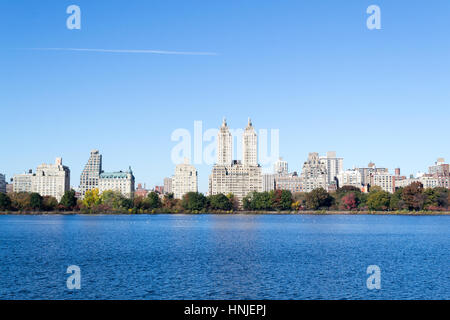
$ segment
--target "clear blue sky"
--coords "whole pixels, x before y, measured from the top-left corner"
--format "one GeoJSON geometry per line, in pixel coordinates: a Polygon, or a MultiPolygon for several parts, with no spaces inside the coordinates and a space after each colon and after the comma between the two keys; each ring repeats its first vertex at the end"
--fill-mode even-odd
{"type": "MultiPolygon", "coordinates": [[[[145,182],[149,186],[162,184],[163,178],[173,173],[171,133],[178,128],[193,130],[194,120],[202,120],[205,128],[218,127],[224,115],[232,128],[243,127],[250,115],[256,128],[280,129],[280,153],[289,163],[291,169],[299,171],[309,152],[334,150],[344,158],[344,166],[365,165],[370,161],[392,169],[399,166],[405,174],[424,171],[439,157],[450,159],[449,141],[450,97],[450,1],[362,1],[299,1],[228,0],[224,1],[113,1],[71,0],[39,1],[5,0],[0,2],[0,102],[2,129],[0,171],[10,176],[61,156],[72,172],[71,185],[78,186],[80,173],[93,148],[99,149],[103,155],[105,171],[134,168],[137,182],[145,182]],[[214,52],[218,55],[174,55],[30,50],[26,48],[75,48],[214,52]],[[82,13],[82,30],[68,30],[66,8],[72,4],[80,5],[82,13]],[[382,30],[368,30],[366,8],[373,3],[381,7],[382,30]]],[[[206,191],[210,166],[200,165],[199,170],[200,191],[206,191]]]]}

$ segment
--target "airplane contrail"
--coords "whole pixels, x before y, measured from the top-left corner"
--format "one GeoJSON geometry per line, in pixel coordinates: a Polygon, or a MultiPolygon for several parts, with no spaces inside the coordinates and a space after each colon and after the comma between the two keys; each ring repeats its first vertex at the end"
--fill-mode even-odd
{"type": "Polygon", "coordinates": [[[29,50],[57,51],[68,51],[89,52],[112,53],[122,53],[145,54],[151,54],[174,55],[199,55],[210,56],[217,55],[217,53],[211,52],[200,52],[178,51],[156,50],[147,50],[113,49],[101,49],[79,48],[29,48],[29,50]]]}

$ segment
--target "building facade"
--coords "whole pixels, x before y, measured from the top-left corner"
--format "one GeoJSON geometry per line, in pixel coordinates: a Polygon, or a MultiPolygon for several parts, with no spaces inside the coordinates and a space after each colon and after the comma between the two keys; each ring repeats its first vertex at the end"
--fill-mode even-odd
{"type": "Polygon", "coordinates": [[[171,177],[168,177],[164,178],[164,193],[167,194],[173,193],[172,182],[173,181],[171,177]]]}
{"type": "Polygon", "coordinates": [[[185,162],[182,164],[178,164],[175,169],[175,173],[172,179],[172,187],[175,200],[176,199],[181,199],[186,193],[191,192],[198,192],[198,173],[195,167],[189,163],[188,159],[185,159],[185,162]]]}
{"type": "Polygon", "coordinates": [[[298,176],[297,172],[294,172],[290,174],[280,174],[275,176],[275,189],[278,190],[287,190],[293,193],[303,192],[303,181],[301,177],[302,176],[298,176]]]}
{"type": "Polygon", "coordinates": [[[277,174],[283,175],[284,174],[288,174],[288,162],[283,160],[281,157],[274,163],[274,173],[277,174]]]}
{"type": "Polygon", "coordinates": [[[303,183],[303,192],[310,192],[315,189],[320,188],[327,190],[327,181],[328,177],[326,165],[319,157],[318,153],[312,152],[314,153],[309,153],[307,161],[304,163],[302,171],[301,176],[303,183]]]}
{"type": "Polygon", "coordinates": [[[32,192],[32,183],[33,175],[34,175],[30,169],[27,173],[14,175],[13,178],[13,192],[32,192]]]}
{"type": "Polygon", "coordinates": [[[364,186],[362,183],[361,171],[354,169],[352,170],[346,170],[339,173],[338,173],[337,177],[339,188],[341,188],[344,186],[352,186],[357,188],[361,190],[363,190],[364,186]]]}
{"type": "Polygon", "coordinates": [[[55,163],[53,164],[42,164],[38,166],[35,173],[32,177],[32,192],[38,193],[42,196],[50,196],[56,198],[59,202],[63,196],[65,192],[70,190],[70,169],[62,164],[62,158],[56,158],[55,163]]]}
{"type": "Polygon", "coordinates": [[[102,193],[106,191],[113,191],[120,192],[124,196],[131,199],[134,195],[135,187],[135,178],[130,167],[129,170],[125,172],[121,171],[115,172],[103,172],[99,175],[98,184],[99,193],[102,193]]]}
{"type": "Polygon", "coordinates": [[[343,171],[343,158],[338,158],[335,151],[330,151],[328,152],[327,152],[326,156],[322,156],[321,155],[320,160],[324,165],[326,169],[327,175],[327,184],[335,184],[335,180],[337,177],[339,173],[343,171]]]}
{"type": "Polygon", "coordinates": [[[243,134],[243,161],[235,160],[231,161],[232,153],[232,143],[231,134],[225,120],[219,130],[218,137],[217,163],[213,167],[212,171],[209,178],[209,195],[226,194],[232,193],[241,204],[243,198],[253,191],[263,192],[263,182],[261,168],[258,164],[257,151],[257,135],[250,118],[243,134]]]}
{"type": "Polygon", "coordinates": [[[371,179],[370,186],[377,186],[381,187],[381,189],[387,192],[392,193],[395,191],[395,179],[393,175],[388,172],[376,172],[371,175],[371,179]]]}
{"type": "Polygon", "coordinates": [[[102,171],[102,156],[99,152],[99,150],[92,150],[89,159],[82,172],[80,178],[80,182],[79,191],[83,199],[86,191],[94,189],[99,188],[99,178],[102,171]]]}

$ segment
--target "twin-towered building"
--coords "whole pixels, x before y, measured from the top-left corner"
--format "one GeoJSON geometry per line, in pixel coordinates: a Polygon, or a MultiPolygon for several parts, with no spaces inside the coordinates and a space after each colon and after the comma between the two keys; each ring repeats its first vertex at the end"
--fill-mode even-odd
{"type": "Polygon", "coordinates": [[[233,194],[239,202],[242,202],[243,198],[253,191],[259,192],[263,191],[263,185],[261,167],[258,163],[258,146],[257,135],[250,119],[248,119],[248,123],[242,135],[242,160],[232,160],[233,144],[233,138],[229,130],[226,120],[224,119],[222,125],[219,129],[217,140],[217,162],[213,167],[209,179],[209,195],[224,194],[233,194]]]}

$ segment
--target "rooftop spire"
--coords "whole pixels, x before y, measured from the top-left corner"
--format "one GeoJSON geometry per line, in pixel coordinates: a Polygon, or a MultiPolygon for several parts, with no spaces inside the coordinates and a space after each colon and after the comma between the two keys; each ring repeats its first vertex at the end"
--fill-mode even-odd
{"type": "Polygon", "coordinates": [[[252,126],[251,118],[249,116],[248,121],[248,126],[252,126]]]}
{"type": "Polygon", "coordinates": [[[226,118],[224,117],[223,116],[223,121],[222,126],[225,127],[227,126],[226,118]]]}

